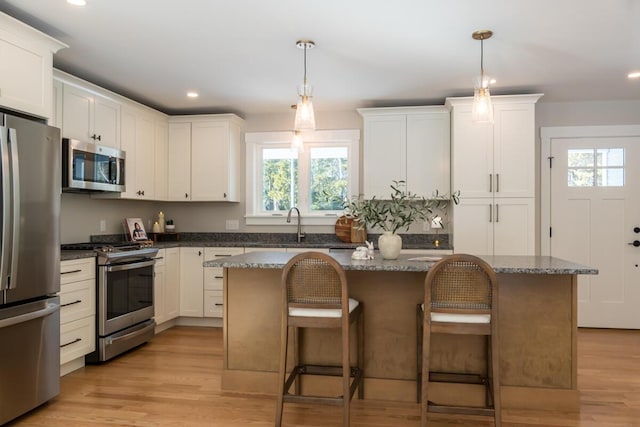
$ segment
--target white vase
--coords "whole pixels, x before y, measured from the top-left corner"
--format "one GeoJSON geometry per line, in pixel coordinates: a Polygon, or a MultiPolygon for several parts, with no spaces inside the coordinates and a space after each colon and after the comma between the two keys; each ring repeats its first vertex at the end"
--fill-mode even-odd
{"type": "Polygon", "coordinates": [[[402,246],[402,240],[400,236],[389,231],[385,231],[378,239],[378,246],[383,259],[391,260],[395,259],[399,256],[402,246]]]}

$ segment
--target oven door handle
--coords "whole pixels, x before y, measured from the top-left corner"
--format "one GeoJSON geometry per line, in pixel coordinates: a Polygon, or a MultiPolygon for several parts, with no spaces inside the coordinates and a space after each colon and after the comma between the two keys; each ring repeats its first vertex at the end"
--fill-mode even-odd
{"type": "Polygon", "coordinates": [[[155,322],[150,322],[149,324],[145,324],[140,328],[126,334],[112,337],[107,337],[105,340],[107,345],[111,345],[117,342],[134,338],[139,335],[146,333],[150,328],[155,328],[155,322]]]}
{"type": "Polygon", "coordinates": [[[125,264],[119,264],[109,265],[103,266],[107,272],[113,272],[131,270],[145,267],[154,265],[156,261],[154,259],[151,259],[140,262],[131,263],[125,264]]]}

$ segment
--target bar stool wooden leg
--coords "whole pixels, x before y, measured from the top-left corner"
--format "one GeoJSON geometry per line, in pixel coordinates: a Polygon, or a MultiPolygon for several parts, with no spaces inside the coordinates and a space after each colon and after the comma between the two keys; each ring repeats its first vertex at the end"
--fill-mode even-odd
{"type": "Polygon", "coordinates": [[[428,395],[430,360],[430,345],[431,341],[430,334],[431,332],[429,314],[425,312],[422,317],[422,358],[421,356],[422,369],[421,378],[422,376],[421,387],[421,427],[427,427],[428,395]]]}
{"type": "Polygon", "coordinates": [[[500,384],[499,353],[499,343],[497,335],[495,331],[494,334],[489,338],[491,342],[491,364],[492,368],[491,389],[493,401],[494,413],[495,427],[501,427],[501,389],[500,384]]]}
{"type": "Polygon", "coordinates": [[[350,333],[350,329],[347,322],[347,326],[342,328],[342,388],[343,398],[342,402],[343,408],[343,426],[350,426],[350,370],[351,372],[350,363],[350,341],[349,337],[350,333]]]}
{"type": "Polygon", "coordinates": [[[281,346],[278,381],[278,392],[276,410],[276,417],[275,426],[280,427],[282,422],[284,398],[285,389],[284,391],[286,372],[286,365],[288,341],[288,325],[284,324],[281,328],[281,346]]]}
{"type": "Polygon", "coordinates": [[[416,386],[416,399],[417,403],[421,403],[422,361],[422,351],[423,329],[423,311],[422,307],[419,303],[416,308],[416,335],[417,339],[416,344],[416,357],[417,363],[416,386]]]}
{"type": "MultiPolygon", "coordinates": [[[[362,313],[357,322],[358,326],[357,337],[357,346],[358,348],[357,353],[358,363],[357,365],[361,372],[364,372],[364,321],[362,313]]],[[[358,397],[360,400],[364,399],[364,377],[359,385],[358,390],[358,397]]]]}

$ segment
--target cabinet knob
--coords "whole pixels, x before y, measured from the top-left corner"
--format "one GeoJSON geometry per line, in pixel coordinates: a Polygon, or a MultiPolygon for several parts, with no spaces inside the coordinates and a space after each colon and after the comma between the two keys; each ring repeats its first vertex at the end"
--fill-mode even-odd
{"type": "Polygon", "coordinates": [[[227,193],[225,193],[227,192],[223,193],[223,197],[226,198],[227,198],[227,193]]]}
{"type": "Polygon", "coordinates": [[[89,137],[95,141],[97,137],[97,136],[98,135],[94,134],[89,137]]]}
{"type": "Polygon", "coordinates": [[[100,141],[101,141],[101,135],[97,135],[97,140],[100,141]]]}
{"type": "Polygon", "coordinates": [[[635,226],[633,230],[636,234],[640,233],[640,227],[636,226],[636,228],[635,226]]]}
{"type": "Polygon", "coordinates": [[[636,247],[640,247],[640,240],[635,240],[632,242],[628,243],[628,244],[633,246],[636,247]]]}
{"type": "Polygon", "coordinates": [[[188,198],[188,193],[185,193],[185,198],[188,198]]]}

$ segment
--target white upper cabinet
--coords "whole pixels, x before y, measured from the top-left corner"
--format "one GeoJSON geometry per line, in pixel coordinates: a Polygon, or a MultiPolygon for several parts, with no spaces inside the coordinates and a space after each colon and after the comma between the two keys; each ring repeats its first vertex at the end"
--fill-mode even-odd
{"type": "Polygon", "coordinates": [[[155,163],[154,118],[147,113],[138,109],[125,107],[122,111],[122,136],[121,147],[126,153],[125,165],[126,171],[125,178],[126,192],[120,194],[121,198],[154,200],[155,196],[155,163]]]}
{"type": "Polygon", "coordinates": [[[452,108],[452,186],[453,191],[459,190],[463,198],[488,197],[535,197],[535,104],[541,95],[531,95],[493,96],[494,116],[494,124],[473,124],[471,118],[472,98],[448,98],[446,104],[452,108]]]}
{"type": "Polygon", "coordinates": [[[168,165],[168,200],[177,201],[186,201],[191,200],[191,122],[181,122],[177,123],[171,122],[169,125],[169,144],[168,149],[170,161],[168,165]]]}
{"type": "Polygon", "coordinates": [[[220,115],[185,116],[172,117],[170,121],[169,140],[169,200],[214,201],[239,201],[241,197],[240,192],[240,137],[243,120],[232,114],[222,114],[220,115]]]}
{"type": "Polygon", "coordinates": [[[168,166],[169,162],[168,141],[168,124],[166,118],[161,117],[154,120],[155,132],[154,136],[155,160],[154,177],[155,175],[155,191],[154,191],[156,200],[167,200],[168,196],[168,166]]]}
{"type": "Polygon", "coordinates": [[[117,148],[121,148],[120,137],[120,104],[115,101],[91,92],[82,88],[64,83],[63,92],[62,136],[86,142],[94,142],[98,144],[117,148]]]}
{"type": "Polygon", "coordinates": [[[366,197],[388,198],[391,192],[390,186],[393,181],[406,181],[408,192],[429,198],[437,190],[441,195],[450,192],[450,118],[448,109],[441,106],[422,107],[375,108],[357,109],[364,119],[364,193],[366,197]]]}
{"type": "Polygon", "coordinates": [[[53,54],[66,45],[40,32],[5,14],[0,12],[0,57],[2,61],[0,68],[0,106],[48,119],[52,119],[52,74],[53,54]]]}

